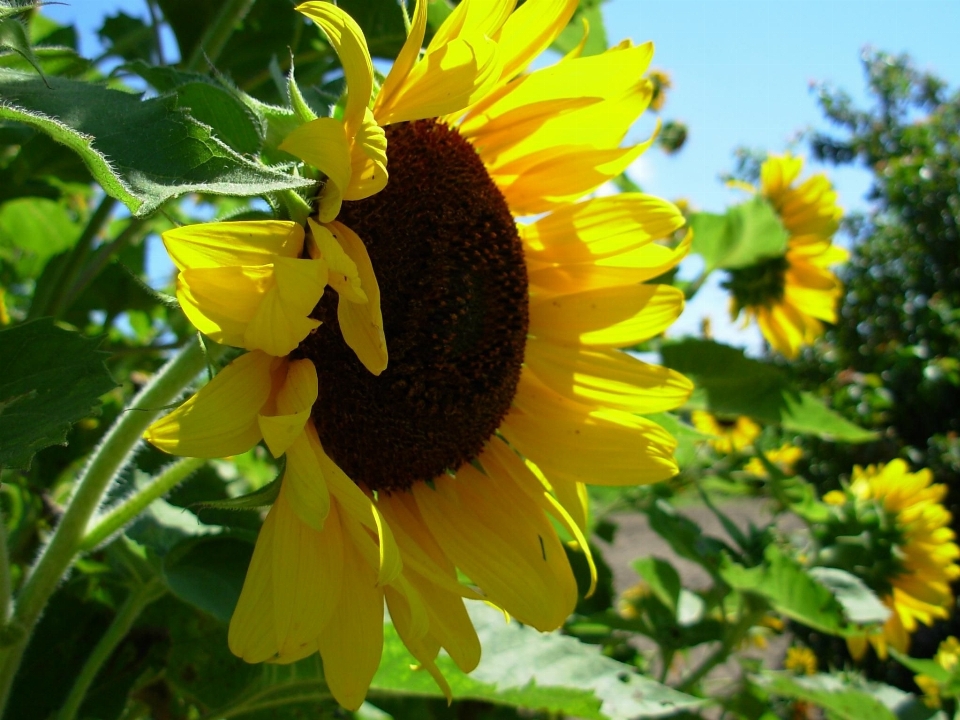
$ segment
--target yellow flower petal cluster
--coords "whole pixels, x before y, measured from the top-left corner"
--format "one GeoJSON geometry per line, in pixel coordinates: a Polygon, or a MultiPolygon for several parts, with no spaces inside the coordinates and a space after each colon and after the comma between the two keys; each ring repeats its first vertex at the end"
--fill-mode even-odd
{"type": "MultiPolygon", "coordinates": [[[[788,444],[784,444],[778,448],[764,452],[766,459],[772,464],[776,466],[786,474],[792,475],[795,464],[804,456],[801,448],[788,444]]],[[[744,471],[759,478],[768,478],[767,468],[759,458],[755,457],[749,460],[744,467],[744,471]]]]}
{"type": "MultiPolygon", "coordinates": [[[[951,636],[942,641],[933,660],[950,674],[960,661],[960,641],[955,637],[951,636]]],[[[928,707],[936,708],[941,706],[941,683],[935,678],[925,674],[917,674],[914,680],[923,693],[923,700],[928,707]]]]}
{"type": "Polygon", "coordinates": [[[886,657],[888,645],[903,653],[907,651],[911,635],[920,624],[931,625],[935,620],[948,618],[954,603],[950,583],[960,577],[960,548],[950,527],[951,515],[942,504],[947,492],[946,485],[932,484],[932,474],[927,468],[911,474],[905,461],[898,459],[884,465],[854,468],[852,483],[846,492],[853,502],[875,501],[879,503],[892,519],[902,538],[898,551],[901,571],[888,579],[893,591],[880,598],[892,612],[880,632],[847,640],[854,658],[862,657],[869,641],[881,658],[886,657]]]}
{"type": "Polygon", "coordinates": [[[802,169],[803,159],[787,155],[771,156],[762,164],[759,193],[771,202],[789,236],[782,282],[782,292],[761,304],[741,306],[732,299],[731,312],[734,319],[743,311],[747,321],[755,320],[765,338],[775,350],[790,358],[796,357],[801,347],[811,344],[823,331],[823,322],[836,323],[836,305],[842,293],[842,286],[829,266],[846,261],[848,252],[832,244],[832,238],[838,227],[843,212],[836,204],[836,194],[826,176],[821,173],[795,185],[802,169]]]}
{"type": "Polygon", "coordinates": [[[279,495],[265,519],[228,635],[231,651],[249,662],[290,663],[319,651],[331,693],[347,709],[360,707],[381,658],[385,604],[404,644],[449,696],[449,688],[434,662],[441,647],[467,673],[479,663],[480,646],[463,599],[483,599],[536,629],[551,630],[560,626],[576,604],[577,585],[553,523],[560,523],[588,555],[586,483],[625,485],[660,481],[677,473],[672,436],[640,415],[677,408],[693,389],[683,375],[639,361],[621,350],[662,333],[680,315],[684,295],[673,287],[643,284],[675,266],[689,250],[689,236],[675,249],[660,243],[684,224],[683,216],[671,203],[642,194],[583,199],[626,168],[650,143],[621,146],[628,129],[650,102],[651,84],[643,78],[653,46],[624,43],[596,57],[570,55],[551,67],[526,73],[527,66],[566,26],[578,3],[569,0],[463,0],[421,52],[426,26],[426,0],[417,0],[406,43],[375,98],[371,60],[361,30],[345,12],[327,2],[306,2],[297,9],[317,24],[341,59],[348,88],[342,114],[305,123],[287,137],[281,148],[320,170],[326,179],[307,229],[291,223],[221,223],[182,229],[165,237],[169,250],[183,259],[178,294],[196,326],[216,340],[248,349],[177,410],[152,425],[145,437],[167,453],[200,457],[236,455],[263,441],[274,456],[287,458],[279,495]],[[324,412],[319,385],[317,368],[299,343],[318,326],[310,314],[327,286],[338,294],[337,317],[345,342],[372,375],[383,373],[389,361],[381,309],[396,299],[382,296],[365,243],[342,219],[345,207],[383,192],[390,181],[386,127],[421,119],[442,123],[470,143],[514,217],[541,215],[537,222],[517,225],[528,282],[529,326],[519,384],[504,420],[473,460],[400,490],[374,488],[347,476],[325,449],[314,420],[324,412]],[[211,256],[209,270],[231,269],[221,281],[195,277],[211,256]]]}
{"type": "Polygon", "coordinates": [[[799,646],[791,646],[787,651],[784,660],[784,668],[797,674],[802,675],[812,675],[816,674],[818,666],[816,655],[810,648],[799,646]]]}
{"type": "Polygon", "coordinates": [[[741,452],[752,445],[761,432],[760,426],[746,416],[740,416],[733,420],[722,419],[705,411],[694,411],[691,415],[691,421],[695,428],[706,434],[714,436],[708,443],[720,454],[728,454],[741,452]]]}

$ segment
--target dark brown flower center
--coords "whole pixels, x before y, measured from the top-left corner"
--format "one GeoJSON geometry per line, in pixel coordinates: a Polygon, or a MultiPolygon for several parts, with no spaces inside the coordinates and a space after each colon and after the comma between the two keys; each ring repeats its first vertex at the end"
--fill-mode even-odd
{"type": "Polygon", "coordinates": [[[336,315],[337,295],[328,289],[313,315],[324,323],[302,343],[296,354],[311,359],[317,367],[320,390],[312,415],[326,452],[353,479],[379,491],[406,489],[419,480],[428,480],[474,459],[508,413],[519,379],[528,325],[527,277],[522,248],[511,212],[473,147],[454,130],[432,119],[387,126],[389,182],[384,190],[368,199],[344,204],[338,220],[353,229],[366,244],[378,281],[390,364],[376,377],[360,363],[342,338],[336,315]]]}

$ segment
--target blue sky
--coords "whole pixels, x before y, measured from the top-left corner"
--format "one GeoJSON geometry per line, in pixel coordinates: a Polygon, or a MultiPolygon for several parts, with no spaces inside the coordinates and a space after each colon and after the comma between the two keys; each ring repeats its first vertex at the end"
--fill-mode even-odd
{"type": "MultiPolygon", "coordinates": [[[[864,100],[860,53],[868,45],[890,52],[908,52],[921,68],[933,70],[955,87],[960,83],[960,52],[957,39],[960,28],[960,0],[611,0],[602,7],[611,43],[627,36],[637,42],[652,40],[657,48],[653,66],[667,70],[674,80],[663,116],[684,121],[691,131],[685,148],[672,158],[651,150],[630,172],[646,191],[671,199],[686,198],[697,208],[718,212],[739,197],[718,182],[717,175],[732,168],[732,150],[740,144],[782,153],[805,129],[826,127],[809,86],[814,82],[829,82],[848,91],[855,99],[864,100]]],[[[75,0],[67,5],[48,5],[43,11],[61,21],[75,22],[81,31],[82,52],[90,56],[97,49],[95,33],[105,15],[121,9],[132,15],[146,16],[144,0],[75,0]]],[[[726,320],[726,295],[716,287],[716,277],[689,306],[673,332],[697,332],[702,316],[710,316],[718,339],[756,349],[760,345],[758,333],[741,331],[726,320]]],[[[829,170],[845,209],[863,209],[868,177],[864,170],[829,170]]],[[[641,123],[634,133],[637,139],[649,133],[649,126],[641,123]]],[[[795,148],[806,155],[805,143],[795,148]]]]}

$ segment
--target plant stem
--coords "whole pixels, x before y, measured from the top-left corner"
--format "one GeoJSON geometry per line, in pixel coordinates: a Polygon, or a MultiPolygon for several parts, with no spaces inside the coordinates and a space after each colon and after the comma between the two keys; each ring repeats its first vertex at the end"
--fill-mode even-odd
{"type": "Polygon", "coordinates": [[[45,291],[36,295],[28,313],[28,319],[49,315],[56,316],[66,290],[74,281],[79,273],[88,252],[95,238],[102,230],[118,201],[113,197],[105,196],[90,217],[75,246],[56,271],[45,291]]]}
{"type": "Polygon", "coordinates": [[[130,406],[113,425],[94,452],[79,478],[65,511],[50,540],[29,572],[16,600],[11,622],[20,636],[0,654],[0,717],[6,705],[13,680],[32,631],[46,603],[73,562],[90,519],[101,501],[106,488],[132,457],[144,431],[165,405],[173,401],[181,392],[205,367],[207,358],[195,338],[184,346],[133,399],[130,406]]]}
{"type": "Polygon", "coordinates": [[[5,625],[9,617],[11,596],[11,581],[9,567],[9,557],[6,538],[7,534],[5,524],[0,514],[0,623],[5,625]]]}
{"type": "Polygon", "coordinates": [[[225,0],[220,12],[214,20],[206,29],[193,51],[185,67],[189,71],[199,72],[203,70],[205,62],[212,64],[216,62],[237,25],[246,17],[256,0],[225,0]]]}
{"type": "Polygon", "coordinates": [[[746,596],[741,596],[741,609],[740,616],[736,624],[728,629],[720,646],[710,655],[687,677],[675,688],[682,692],[688,692],[717,666],[725,661],[750,629],[763,615],[763,611],[751,608],[753,604],[746,596]]]}
{"type": "Polygon", "coordinates": [[[200,458],[182,458],[168,466],[159,474],[155,476],[143,487],[112,507],[103,515],[94,522],[80,542],[79,549],[83,553],[95,548],[135,519],[148,505],[168,492],[205,464],[207,460],[200,458]]]}
{"type": "Polygon", "coordinates": [[[145,607],[163,595],[165,590],[157,578],[132,589],[107,629],[85,662],[57,716],[57,720],[74,720],[88,690],[102,667],[128,632],[145,607]]]}
{"type": "Polygon", "coordinates": [[[53,308],[54,314],[59,315],[66,311],[70,306],[107,265],[113,256],[134,240],[147,224],[151,218],[131,218],[130,222],[124,230],[114,240],[99,247],[93,254],[91,259],[80,272],[76,273],[72,282],[61,292],[60,303],[58,307],[53,308]]]}

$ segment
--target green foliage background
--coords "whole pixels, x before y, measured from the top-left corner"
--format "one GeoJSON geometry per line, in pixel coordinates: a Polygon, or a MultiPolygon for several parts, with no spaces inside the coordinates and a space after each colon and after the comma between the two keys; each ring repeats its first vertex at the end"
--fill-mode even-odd
{"type": "MultiPolygon", "coordinates": [[[[290,101],[288,73],[292,72],[311,111],[325,116],[343,91],[335,52],[284,0],[150,0],[154,24],[120,13],[106,19],[99,33],[106,49],[99,59],[79,56],[75,29],[58,26],[31,5],[0,0],[0,334],[0,506],[6,530],[0,552],[0,693],[7,694],[5,720],[94,718],[98,720],[344,717],[326,689],[318,657],[288,666],[248,666],[228,653],[225,634],[261,522],[259,510],[281,468],[260,448],[229,461],[176,460],[135,442],[154,414],[175,403],[189,380],[202,379],[231,358],[223,348],[199,343],[168,289],[146,285],[145,239],[177,225],[207,220],[284,216],[284,192],[311,192],[317,179],[293,173],[294,159],[276,148],[299,121],[290,101]],[[157,28],[170,27],[182,62],[170,66],[157,28]]],[[[388,622],[383,660],[359,718],[551,718],[722,717],[754,720],[796,717],[813,705],[834,718],[946,718],[944,711],[921,702],[912,672],[940,672],[916,658],[931,657],[952,625],[919,634],[912,658],[854,667],[842,639],[884,620],[885,609],[861,578],[841,570],[812,567],[808,531],[825,517],[820,495],[846,481],[853,465],[904,457],[954,488],[960,463],[957,404],[960,399],[960,263],[957,246],[960,211],[960,96],[901,58],[876,53],[863,61],[875,108],[857,109],[842,91],[821,89],[820,104],[838,133],[810,137],[814,155],[838,164],[862,163],[874,176],[871,211],[844,224],[853,247],[839,323],[797,361],[753,357],[704,337],[653,341],[639,348],[694,379],[697,390],[683,411],[653,418],[677,436],[681,475],[659,486],[594,491],[591,546],[599,567],[599,587],[557,633],[540,635],[481,606],[471,610],[485,649],[481,666],[468,677],[441,656],[456,701],[449,708],[428,674],[409,670],[413,660],[388,622]],[[791,633],[819,651],[821,673],[807,677],[766,667],[743,648],[771,628],[771,618],[789,621],[791,633]],[[668,557],[642,555],[631,566],[642,584],[626,601],[619,599],[609,563],[619,526],[639,517],[669,548],[668,557]],[[751,449],[723,456],[687,420],[696,409],[756,419],[765,429],[751,449]],[[763,455],[784,443],[801,445],[807,454],[794,475],[775,466],[763,455]],[[743,525],[729,509],[749,499],[771,509],[743,525]],[[690,518],[695,510],[712,515],[721,531],[711,535],[690,518]],[[744,469],[753,456],[767,469],[765,479],[744,469]],[[691,585],[683,560],[707,580],[691,585]]],[[[759,199],[731,207],[725,215],[689,214],[705,275],[689,284],[665,276],[693,296],[713,270],[749,267],[783,252],[787,237],[768,204],[759,199]]],[[[403,12],[395,0],[339,0],[363,28],[373,55],[392,60],[406,37],[403,12]]],[[[582,39],[584,19],[591,27],[584,53],[602,53],[608,44],[598,0],[585,0],[552,49],[566,54],[582,39]]],[[[659,149],[680,151],[687,129],[669,119],[659,149]]],[[[451,11],[450,2],[430,5],[428,37],[451,11]]],[[[581,552],[569,556],[583,591],[589,574],[581,552]]],[[[738,174],[754,180],[756,168],[745,154],[738,174]]],[[[623,176],[619,188],[639,190],[623,176]]]]}

